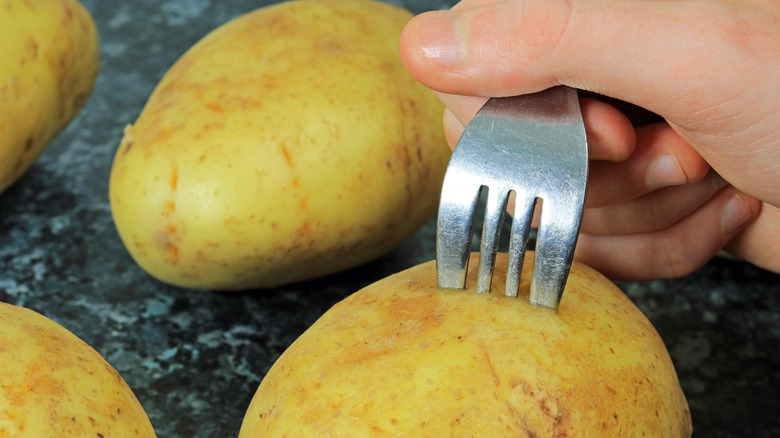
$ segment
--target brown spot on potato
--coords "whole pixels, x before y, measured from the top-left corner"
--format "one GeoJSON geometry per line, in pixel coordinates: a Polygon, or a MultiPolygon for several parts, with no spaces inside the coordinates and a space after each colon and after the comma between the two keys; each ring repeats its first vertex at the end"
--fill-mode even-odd
{"type": "Polygon", "coordinates": [[[204,104],[206,108],[212,111],[217,112],[221,114],[224,113],[224,110],[219,104],[211,102],[208,102],[204,104]]]}
{"type": "Polygon", "coordinates": [[[176,167],[172,168],[172,173],[170,183],[170,187],[172,191],[176,191],[178,187],[178,171],[176,167]]]}
{"type": "Polygon", "coordinates": [[[171,261],[172,264],[176,264],[179,262],[180,256],[180,252],[178,246],[174,244],[170,243],[167,248],[171,261]]]}
{"type": "Polygon", "coordinates": [[[120,148],[122,151],[122,155],[126,155],[134,145],[134,138],[132,134],[132,125],[126,125],[123,132],[123,137],[121,141],[120,148]]]}
{"type": "Polygon", "coordinates": [[[180,260],[180,250],[174,241],[177,235],[178,229],[175,224],[169,224],[155,234],[155,240],[160,247],[168,254],[171,264],[177,264],[180,260]]]}
{"type": "Polygon", "coordinates": [[[91,93],[87,92],[77,94],[73,97],[72,108],[74,114],[81,108],[85,105],[91,93]]]}
{"type": "Polygon", "coordinates": [[[294,163],[293,164],[292,158],[284,142],[283,141],[280,145],[280,147],[281,151],[287,163],[290,167],[293,167],[294,163]]]}
{"type": "Polygon", "coordinates": [[[39,55],[39,43],[35,38],[31,37],[27,41],[26,45],[27,55],[29,55],[24,57],[21,61],[22,65],[28,61],[34,62],[38,59],[39,55]]]}
{"type": "Polygon", "coordinates": [[[500,379],[492,363],[489,352],[488,353],[487,347],[483,344],[479,344],[482,351],[487,365],[493,378],[494,385],[498,387],[500,384],[500,379]]]}

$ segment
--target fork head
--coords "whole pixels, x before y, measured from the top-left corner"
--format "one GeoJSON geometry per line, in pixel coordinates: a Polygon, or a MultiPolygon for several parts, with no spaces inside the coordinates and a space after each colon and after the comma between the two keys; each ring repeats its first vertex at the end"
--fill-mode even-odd
{"type": "Polygon", "coordinates": [[[455,147],[444,179],[437,226],[437,263],[439,288],[464,288],[478,200],[483,189],[488,191],[480,251],[478,292],[489,292],[491,283],[502,219],[511,192],[516,196],[509,246],[509,266],[505,295],[517,296],[521,271],[536,201],[543,200],[537,238],[533,276],[529,298],[532,303],[557,310],[571,265],[584,207],[588,165],[586,135],[576,90],[565,87],[555,87],[538,93],[513,97],[490,99],[469,124],[455,147]]]}

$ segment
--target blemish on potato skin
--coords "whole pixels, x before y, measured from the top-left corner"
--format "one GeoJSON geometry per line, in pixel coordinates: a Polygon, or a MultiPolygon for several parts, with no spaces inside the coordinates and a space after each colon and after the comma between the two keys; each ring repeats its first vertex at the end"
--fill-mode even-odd
{"type": "Polygon", "coordinates": [[[30,152],[33,148],[34,145],[35,147],[35,142],[34,142],[32,137],[27,137],[27,139],[24,143],[24,153],[26,154],[30,152]]]}
{"type": "Polygon", "coordinates": [[[283,155],[287,164],[291,167],[293,167],[294,163],[293,163],[291,155],[285,143],[283,141],[280,145],[280,148],[283,155]]]}
{"type": "Polygon", "coordinates": [[[496,387],[500,386],[500,379],[495,369],[491,360],[490,355],[487,348],[484,344],[479,344],[482,351],[487,365],[493,378],[493,381],[496,387]]]}
{"type": "Polygon", "coordinates": [[[180,252],[178,247],[174,244],[170,243],[167,247],[171,262],[174,265],[178,263],[180,259],[180,252]]]}
{"type": "Polygon", "coordinates": [[[134,144],[134,138],[132,134],[132,125],[126,125],[124,129],[123,136],[120,146],[120,150],[122,151],[122,155],[126,155],[130,151],[134,144]]]}
{"type": "Polygon", "coordinates": [[[20,157],[15,163],[13,167],[14,171],[18,171],[24,167],[24,160],[20,157]]]}
{"type": "Polygon", "coordinates": [[[74,16],[73,12],[69,5],[65,4],[65,10],[67,21],[72,21],[74,16]]]}
{"type": "Polygon", "coordinates": [[[213,102],[208,102],[204,104],[206,108],[212,111],[222,114],[224,113],[224,109],[218,104],[213,102]]]}
{"type": "Polygon", "coordinates": [[[21,57],[20,61],[20,65],[25,65],[28,61],[33,63],[37,61],[39,56],[39,45],[38,41],[34,38],[30,37],[26,43],[26,47],[27,53],[21,57]]]}
{"type": "Polygon", "coordinates": [[[178,264],[181,258],[179,246],[173,241],[177,239],[177,234],[178,230],[176,226],[172,224],[169,224],[162,230],[155,234],[155,240],[160,247],[167,253],[169,262],[174,265],[178,264]]]}

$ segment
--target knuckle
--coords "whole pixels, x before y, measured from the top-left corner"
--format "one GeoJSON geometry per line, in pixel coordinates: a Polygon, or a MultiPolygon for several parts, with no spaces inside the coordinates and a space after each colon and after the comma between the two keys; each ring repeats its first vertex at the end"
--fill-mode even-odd
{"type": "Polygon", "coordinates": [[[520,1],[503,8],[484,8],[470,17],[468,35],[468,51],[479,58],[499,60],[503,65],[528,69],[532,68],[556,49],[567,34],[572,17],[572,4],[570,0],[549,0],[544,2],[534,1],[520,1]]]}
{"type": "Polygon", "coordinates": [[[535,6],[527,9],[524,14],[524,21],[526,25],[516,27],[520,34],[516,40],[521,42],[526,50],[530,50],[538,58],[542,58],[555,51],[568,32],[572,19],[572,4],[569,0],[547,1],[540,7],[540,2],[534,2],[535,6]]]}
{"type": "Polygon", "coordinates": [[[665,277],[670,278],[679,278],[690,274],[703,265],[704,262],[694,246],[684,244],[678,239],[664,239],[657,242],[657,245],[653,251],[650,251],[651,257],[650,263],[655,265],[658,272],[663,272],[665,277]]]}

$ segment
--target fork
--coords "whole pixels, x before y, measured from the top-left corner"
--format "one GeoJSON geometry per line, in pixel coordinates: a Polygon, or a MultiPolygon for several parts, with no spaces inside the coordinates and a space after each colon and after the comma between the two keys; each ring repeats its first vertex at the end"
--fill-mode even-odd
{"type": "Polygon", "coordinates": [[[489,99],[469,123],[454,150],[444,178],[437,225],[437,260],[438,284],[440,288],[464,289],[478,201],[484,188],[488,190],[482,231],[477,288],[478,293],[490,292],[502,220],[511,192],[515,193],[515,206],[509,240],[509,260],[505,296],[516,297],[530,230],[537,200],[542,199],[536,242],[533,277],[531,281],[529,301],[557,311],[571,265],[583,213],[588,169],[587,140],[576,89],[558,86],[534,94],[489,99]]]}

